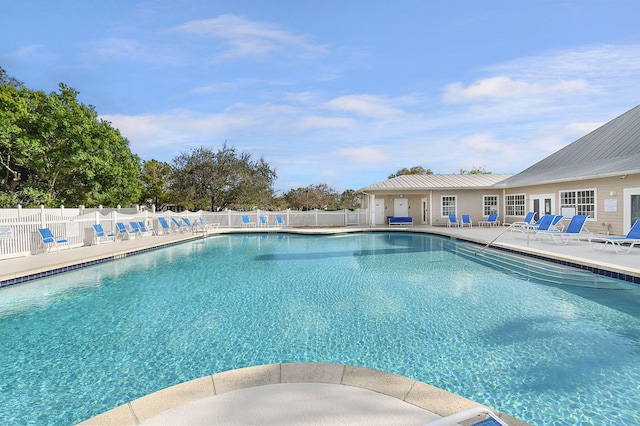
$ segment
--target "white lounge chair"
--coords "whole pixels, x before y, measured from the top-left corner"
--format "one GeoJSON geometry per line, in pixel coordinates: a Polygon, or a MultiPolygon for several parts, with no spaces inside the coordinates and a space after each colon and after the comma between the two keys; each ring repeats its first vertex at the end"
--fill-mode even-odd
{"type": "Polygon", "coordinates": [[[158,217],[157,219],[161,230],[163,235],[170,233],[174,232],[173,231],[170,224],[167,222],[166,218],[162,217],[158,217]]]}
{"type": "Polygon", "coordinates": [[[592,233],[584,230],[585,223],[589,215],[576,215],[572,217],[565,231],[550,231],[545,234],[551,238],[556,244],[567,244],[572,239],[579,239],[586,236],[591,239],[592,233]]]}
{"type": "Polygon", "coordinates": [[[604,243],[600,249],[604,251],[609,243],[613,247],[616,253],[621,253],[626,254],[630,253],[632,248],[636,245],[640,247],[640,218],[634,224],[628,233],[625,237],[595,236],[589,238],[589,242],[594,250],[600,250],[595,246],[599,246],[603,241],[604,243]],[[599,244],[594,244],[595,241],[599,244]]]}
{"type": "Polygon", "coordinates": [[[511,224],[512,229],[513,228],[522,227],[526,227],[530,226],[532,221],[534,220],[536,213],[535,211],[531,211],[533,212],[528,212],[523,221],[517,221],[511,224]]]}
{"type": "Polygon", "coordinates": [[[480,221],[478,222],[478,226],[498,226],[501,224],[498,220],[499,215],[495,213],[491,213],[486,220],[480,221]]]}
{"type": "Polygon", "coordinates": [[[136,233],[131,231],[127,229],[124,223],[120,222],[116,223],[117,230],[117,234],[123,239],[121,240],[127,239],[131,239],[132,236],[135,237],[136,233]]]}
{"type": "Polygon", "coordinates": [[[95,224],[93,225],[94,231],[94,238],[96,243],[99,243],[104,240],[108,242],[108,241],[113,240],[115,243],[116,239],[116,235],[115,234],[110,232],[106,232],[103,228],[101,224],[95,224]]]}
{"type": "Polygon", "coordinates": [[[457,220],[457,218],[455,214],[449,214],[448,216],[447,227],[459,227],[460,225],[460,224],[457,220]]]}
{"type": "Polygon", "coordinates": [[[248,215],[242,215],[242,226],[245,227],[256,227],[256,223],[255,222],[251,222],[248,215]]]}
{"type": "Polygon", "coordinates": [[[37,230],[41,236],[42,242],[46,252],[50,251],[51,246],[55,247],[58,252],[59,250],[59,245],[69,245],[69,241],[65,238],[59,237],[54,236],[52,232],[49,228],[42,228],[37,230]]]}

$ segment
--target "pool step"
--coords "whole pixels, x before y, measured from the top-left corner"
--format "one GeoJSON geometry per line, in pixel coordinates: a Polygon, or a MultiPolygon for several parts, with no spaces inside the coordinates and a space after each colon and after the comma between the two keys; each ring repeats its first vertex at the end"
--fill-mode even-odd
{"type": "Polygon", "coordinates": [[[492,249],[486,249],[473,245],[450,241],[444,241],[444,248],[462,257],[516,276],[522,279],[548,284],[577,286],[582,287],[613,289],[619,290],[628,288],[623,282],[599,275],[591,272],[538,259],[526,257],[492,249]]]}

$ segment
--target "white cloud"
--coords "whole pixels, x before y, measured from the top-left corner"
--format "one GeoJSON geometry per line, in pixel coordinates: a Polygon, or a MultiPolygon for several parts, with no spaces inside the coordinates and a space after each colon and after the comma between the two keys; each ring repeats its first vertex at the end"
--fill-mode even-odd
{"type": "Polygon", "coordinates": [[[219,40],[224,51],[222,57],[227,58],[260,58],[282,52],[316,56],[327,53],[327,46],[312,43],[307,36],[292,34],[273,25],[251,21],[241,17],[229,14],[225,14],[214,18],[190,21],[174,28],[174,31],[187,33],[214,40],[219,40]]]}
{"type": "Polygon", "coordinates": [[[388,150],[370,146],[368,147],[358,147],[341,149],[337,151],[338,155],[347,157],[349,161],[360,164],[380,164],[389,161],[390,155],[388,150]]]}
{"type": "Polygon", "coordinates": [[[40,54],[43,47],[41,44],[33,44],[29,45],[23,46],[16,50],[8,54],[7,56],[15,60],[21,60],[38,56],[40,54]]]}
{"type": "Polygon", "coordinates": [[[555,96],[568,93],[577,92],[582,92],[588,89],[588,85],[586,81],[581,79],[577,79],[544,84],[539,82],[528,82],[520,80],[515,80],[507,76],[497,76],[478,80],[466,87],[460,82],[453,83],[446,86],[443,100],[448,103],[461,103],[487,99],[492,99],[497,100],[509,98],[535,97],[548,95],[555,96]]]}
{"type": "Polygon", "coordinates": [[[391,120],[400,118],[407,115],[404,111],[394,106],[400,101],[374,95],[363,94],[359,95],[344,96],[333,99],[326,103],[326,107],[333,110],[351,113],[361,117],[370,118],[391,120]]]}
{"type": "Polygon", "coordinates": [[[356,123],[354,119],[341,117],[327,117],[315,115],[303,116],[298,120],[296,120],[295,125],[301,129],[309,130],[312,129],[343,129],[353,127],[355,127],[356,123]]]}
{"type": "Polygon", "coordinates": [[[102,61],[119,61],[142,62],[154,64],[168,64],[175,63],[176,59],[161,48],[158,48],[150,44],[146,44],[136,40],[121,38],[111,38],[84,43],[88,50],[81,56],[86,63],[92,63],[97,60],[102,61]]]}

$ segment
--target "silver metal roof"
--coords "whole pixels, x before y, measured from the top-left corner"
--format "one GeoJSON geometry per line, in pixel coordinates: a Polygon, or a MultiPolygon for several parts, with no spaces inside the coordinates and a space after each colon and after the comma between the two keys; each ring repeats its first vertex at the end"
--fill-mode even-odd
{"type": "Polygon", "coordinates": [[[514,175],[510,174],[474,174],[470,175],[456,174],[450,174],[444,175],[435,174],[431,175],[403,175],[360,189],[359,192],[387,190],[413,190],[446,189],[472,189],[489,188],[514,175]]]}
{"type": "Polygon", "coordinates": [[[640,105],[639,105],[607,123],[516,175],[504,181],[500,186],[514,187],[545,183],[573,180],[640,172],[640,105]]]}

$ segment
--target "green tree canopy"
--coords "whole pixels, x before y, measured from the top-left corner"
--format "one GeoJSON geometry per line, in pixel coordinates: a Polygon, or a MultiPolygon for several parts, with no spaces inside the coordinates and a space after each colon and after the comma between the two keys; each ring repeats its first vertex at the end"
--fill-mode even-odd
{"type": "Polygon", "coordinates": [[[214,211],[227,207],[241,207],[252,209],[258,206],[268,205],[273,197],[273,185],[277,176],[275,172],[263,158],[253,161],[249,153],[240,153],[234,148],[225,144],[217,151],[204,147],[200,147],[187,152],[183,152],[173,159],[174,178],[172,182],[171,191],[176,200],[189,209],[210,209],[214,211]]]}
{"type": "Polygon", "coordinates": [[[475,174],[492,174],[492,172],[488,171],[485,170],[484,166],[482,167],[478,167],[474,166],[471,170],[462,169],[461,168],[459,173],[462,174],[470,174],[468,175],[475,174]]]}
{"type": "Polygon", "coordinates": [[[395,173],[388,176],[388,180],[398,176],[405,175],[430,175],[434,173],[430,169],[426,169],[426,170],[421,166],[414,166],[409,169],[405,168],[399,170],[395,173]]]}
{"type": "Polygon", "coordinates": [[[141,191],[139,158],[130,151],[129,143],[109,122],[99,119],[94,107],[81,104],[77,99],[78,92],[61,83],[58,92],[46,93],[27,89],[8,76],[0,67],[0,166],[4,172],[0,181],[0,202],[7,206],[17,203],[27,206],[41,204],[52,206],[61,204],[94,206],[99,205],[127,204],[138,201],[141,191]]]}
{"type": "Polygon", "coordinates": [[[141,202],[147,204],[154,204],[159,208],[170,199],[168,193],[172,172],[171,164],[153,159],[148,161],[143,161],[142,165],[141,176],[142,184],[143,188],[141,202]]]}
{"type": "Polygon", "coordinates": [[[291,190],[283,195],[289,207],[293,209],[303,210],[314,209],[333,209],[337,208],[339,195],[335,190],[324,183],[299,188],[291,190]]]}

